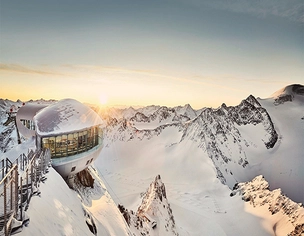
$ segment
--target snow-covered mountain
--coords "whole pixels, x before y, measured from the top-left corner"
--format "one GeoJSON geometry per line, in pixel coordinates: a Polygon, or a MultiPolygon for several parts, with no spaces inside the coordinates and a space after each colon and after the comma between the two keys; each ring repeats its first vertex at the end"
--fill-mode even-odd
{"type": "Polygon", "coordinates": [[[300,228],[304,223],[304,211],[303,204],[294,202],[284,195],[280,189],[270,191],[268,182],[267,182],[262,175],[255,177],[252,181],[244,183],[239,183],[234,186],[231,196],[233,196],[237,193],[241,195],[243,200],[250,203],[251,210],[255,211],[254,208],[259,208],[259,213],[260,217],[265,218],[269,217],[269,221],[274,214],[277,218],[273,228],[276,235],[286,235],[290,233],[297,228],[300,228]],[[270,217],[269,212],[272,213],[270,217]]]}
{"type": "Polygon", "coordinates": [[[138,231],[138,235],[179,235],[175,227],[175,222],[171,207],[168,201],[166,194],[165,186],[161,179],[161,178],[158,174],[155,179],[150,185],[147,191],[143,194],[142,201],[138,208],[136,212],[126,209],[123,205],[118,205],[118,206],[126,221],[132,230],[134,234],[138,231]]]}
{"type": "MultiPolygon", "coordinates": [[[[113,149],[113,154],[106,151],[105,156],[116,157],[110,162],[110,170],[117,168],[121,171],[119,162],[123,162],[127,166],[126,162],[117,157],[123,156],[137,165],[142,164],[143,172],[152,172],[143,165],[144,160],[149,163],[149,167],[153,169],[154,163],[163,162],[162,167],[169,171],[170,166],[175,169],[176,174],[161,174],[169,177],[169,179],[181,179],[176,176],[184,176],[190,184],[195,178],[187,178],[188,174],[184,169],[197,174],[194,166],[199,164],[193,157],[194,150],[200,152],[200,158],[206,157],[212,161],[213,170],[217,178],[224,184],[232,188],[235,183],[249,181],[256,176],[263,174],[269,183],[271,189],[281,188],[284,193],[296,202],[304,202],[303,170],[304,166],[303,154],[304,132],[304,120],[303,85],[292,85],[278,91],[275,95],[265,99],[258,99],[251,95],[236,106],[230,108],[224,104],[217,109],[207,108],[201,109],[198,115],[194,117],[188,117],[188,121],[171,119],[176,109],[161,107],[160,111],[166,111],[166,116],[160,116],[166,118],[165,125],[162,118],[149,127],[149,117],[157,113],[137,115],[128,119],[117,120],[113,123],[108,123],[107,130],[107,144],[109,149],[113,149]],[[192,167],[185,165],[185,159],[190,159],[194,162],[189,163],[192,167]],[[192,147],[187,146],[186,151],[180,149],[179,147],[185,146],[191,143],[192,147]],[[165,149],[160,153],[154,150],[156,148],[165,149]],[[147,148],[149,152],[143,151],[141,145],[147,148]],[[149,158],[155,160],[152,164],[149,158]],[[135,147],[141,151],[134,151],[135,147]],[[283,99],[286,95],[289,99],[283,99]],[[177,155],[175,149],[179,150],[177,155]],[[148,141],[150,145],[145,145],[148,141]],[[177,158],[173,159],[172,155],[177,158]]],[[[104,172],[110,171],[101,167],[104,172]]]]}
{"type": "MultiPolygon", "coordinates": [[[[101,155],[87,173],[70,180],[69,184],[74,190],[58,180],[58,173],[51,171],[46,182],[41,187],[41,198],[34,198],[28,211],[32,223],[19,234],[29,235],[39,232],[48,236],[50,228],[42,223],[42,219],[53,225],[55,231],[67,235],[112,235],[295,235],[304,234],[304,214],[303,210],[304,196],[304,158],[304,85],[289,85],[268,98],[262,99],[250,95],[236,106],[228,106],[224,104],[217,108],[205,108],[195,111],[188,105],[171,108],[163,106],[152,106],[135,109],[110,109],[100,113],[106,124],[104,128],[105,144],[101,155]],[[41,213],[42,204],[38,202],[47,202],[49,214],[41,213]],[[62,192],[57,196],[56,191],[62,192]],[[71,213],[71,218],[66,217],[71,213]]],[[[5,156],[4,150],[12,149],[16,145],[13,126],[10,133],[3,132],[8,126],[2,125],[7,118],[4,114],[1,118],[1,138],[8,140],[0,158],[5,156]]],[[[15,103],[3,100],[7,103],[0,110],[5,109],[15,103]]]]}
{"type": "MultiPolygon", "coordinates": [[[[159,136],[160,132],[165,132],[169,129],[174,129],[179,132],[180,140],[174,139],[174,143],[179,143],[185,140],[190,140],[197,143],[197,146],[207,153],[209,157],[214,163],[219,179],[225,184],[232,188],[236,181],[247,181],[260,174],[268,171],[260,169],[264,166],[263,162],[273,162],[270,166],[276,162],[275,155],[279,156],[286,152],[286,148],[293,152],[298,152],[291,156],[292,161],[285,161],[284,168],[294,171],[294,175],[303,178],[301,171],[297,166],[303,166],[302,154],[304,140],[303,86],[299,85],[291,85],[277,92],[276,95],[266,99],[257,99],[251,95],[242,101],[239,105],[232,107],[228,107],[224,104],[217,109],[207,108],[203,109],[199,115],[194,118],[183,115],[186,119],[174,119],[177,115],[175,108],[160,107],[157,111],[148,116],[138,112],[133,117],[119,120],[113,119],[109,122],[106,129],[109,143],[117,140],[130,141],[134,139],[141,139],[146,138],[150,139],[154,136],[159,136]],[[293,151],[294,145],[286,141],[282,148],[282,136],[281,131],[284,127],[289,140],[296,139],[297,148],[293,151]],[[289,103],[282,103],[280,108],[277,101],[281,98],[286,96],[292,98],[289,103]],[[154,121],[153,125],[150,121],[154,121]]],[[[299,193],[295,195],[293,190],[284,185],[282,188],[293,197],[298,201],[304,202],[304,189],[300,182],[297,183],[299,193]]],[[[283,173],[272,174],[272,178],[270,178],[270,185],[274,184],[272,179],[278,179],[283,173]]],[[[277,185],[274,187],[281,187],[277,185]]]]}
{"type": "Polygon", "coordinates": [[[282,104],[286,102],[291,102],[293,101],[302,103],[304,99],[303,100],[304,93],[304,89],[302,85],[294,84],[296,85],[293,85],[285,87],[271,95],[271,99],[272,97],[274,101],[274,105],[277,105],[282,104]]]}

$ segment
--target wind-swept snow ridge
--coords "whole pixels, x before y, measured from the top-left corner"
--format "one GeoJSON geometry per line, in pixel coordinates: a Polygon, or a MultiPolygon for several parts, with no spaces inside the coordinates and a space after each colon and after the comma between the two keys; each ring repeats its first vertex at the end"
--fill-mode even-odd
{"type": "Polygon", "coordinates": [[[290,102],[296,99],[297,100],[302,100],[300,101],[304,102],[304,86],[299,84],[292,84],[294,85],[290,85],[283,88],[271,95],[271,99],[272,97],[274,99],[274,103],[275,105],[279,105],[284,103],[286,102],[290,102]]]}
{"type": "MultiPolygon", "coordinates": [[[[273,228],[275,235],[285,235],[289,233],[304,224],[304,210],[302,202],[298,204],[291,200],[281,192],[281,189],[277,189],[272,191],[269,190],[269,185],[262,175],[256,177],[251,181],[244,183],[239,183],[234,186],[231,196],[233,196],[238,193],[241,195],[243,200],[250,203],[251,206],[253,206],[253,213],[261,211],[266,211],[263,216],[263,218],[270,218],[273,222],[274,225],[273,228]]],[[[304,231],[300,232],[304,234],[304,231]]]]}

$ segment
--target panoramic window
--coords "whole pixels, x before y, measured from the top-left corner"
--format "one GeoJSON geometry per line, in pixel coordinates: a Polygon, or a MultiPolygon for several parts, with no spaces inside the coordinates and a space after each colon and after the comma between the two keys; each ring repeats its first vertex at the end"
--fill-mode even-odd
{"type": "Polygon", "coordinates": [[[31,130],[35,130],[35,126],[33,121],[29,120],[21,119],[20,121],[26,128],[31,130]]]}
{"type": "Polygon", "coordinates": [[[57,158],[75,155],[89,150],[102,143],[103,137],[103,133],[101,127],[93,127],[82,131],[59,135],[55,137],[42,137],[42,148],[46,148],[50,149],[52,158],[57,158]]]}

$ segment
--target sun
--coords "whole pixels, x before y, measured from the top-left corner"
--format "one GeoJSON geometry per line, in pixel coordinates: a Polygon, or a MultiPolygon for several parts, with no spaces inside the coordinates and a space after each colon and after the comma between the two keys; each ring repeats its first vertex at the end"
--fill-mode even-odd
{"type": "Polygon", "coordinates": [[[100,105],[104,106],[105,105],[107,104],[108,100],[108,96],[105,94],[100,94],[99,99],[100,105]]]}

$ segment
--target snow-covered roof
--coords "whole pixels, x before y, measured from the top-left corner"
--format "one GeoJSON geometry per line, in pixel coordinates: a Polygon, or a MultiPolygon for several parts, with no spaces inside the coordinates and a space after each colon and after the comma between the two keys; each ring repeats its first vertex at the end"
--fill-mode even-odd
{"type": "Polygon", "coordinates": [[[39,104],[29,103],[21,107],[20,108],[17,113],[17,120],[22,120],[20,119],[29,120],[33,120],[33,118],[39,111],[47,106],[47,104],[39,104]]]}
{"type": "Polygon", "coordinates": [[[81,130],[98,125],[103,123],[101,119],[98,114],[89,107],[73,99],[64,99],[43,109],[34,117],[34,121],[36,125],[36,130],[37,134],[41,136],[48,135],[55,135],[64,133],[68,133],[74,131],[81,130]]]}

